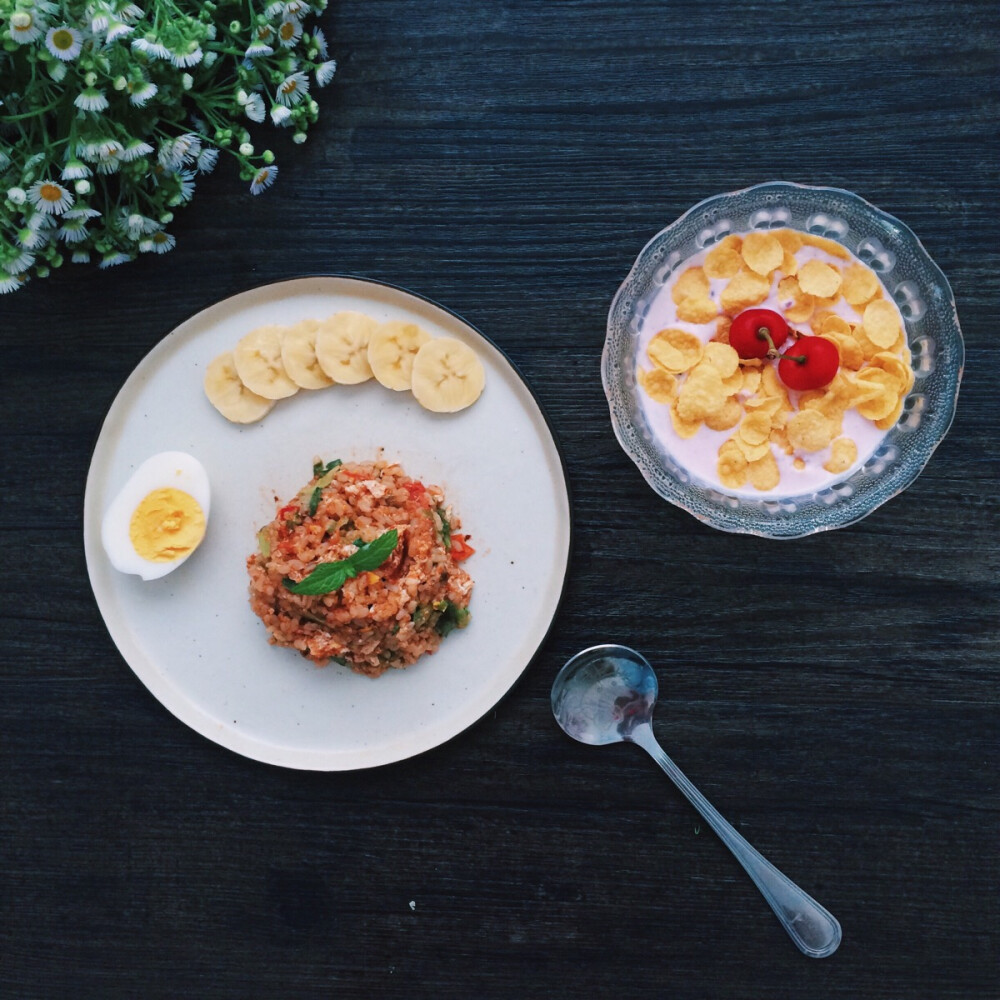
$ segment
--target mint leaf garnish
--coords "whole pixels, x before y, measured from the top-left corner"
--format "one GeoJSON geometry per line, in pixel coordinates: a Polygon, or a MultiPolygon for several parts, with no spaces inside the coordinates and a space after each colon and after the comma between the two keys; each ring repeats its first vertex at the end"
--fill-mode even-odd
{"type": "Polygon", "coordinates": [[[395,549],[398,542],[398,529],[391,529],[369,543],[364,543],[348,558],[319,565],[315,570],[297,583],[292,582],[286,578],[283,582],[285,587],[293,593],[312,596],[329,593],[341,588],[347,580],[357,576],[359,572],[372,571],[380,567],[389,557],[395,549]]]}

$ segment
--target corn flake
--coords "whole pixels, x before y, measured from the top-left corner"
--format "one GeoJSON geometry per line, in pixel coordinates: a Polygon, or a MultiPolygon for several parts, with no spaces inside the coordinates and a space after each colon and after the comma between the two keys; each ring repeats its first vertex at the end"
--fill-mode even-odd
{"type": "Polygon", "coordinates": [[[862,264],[854,264],[843,271],[841,293],[846,301],[853,306],[862,306],[871,300],[880,290],[878,279],[871,269],[862,264]]]}
{"type": "Polygon", "coordinates": [[[821,298],[830,298],[836,296],[841,286],[842,280],[840,272],[837,268],[817,260],[810,260],[801,266],[797,275],[799,286],[803,292],[821,298]]]}
{"type": "Polygon", "coordinates": [[[877,299],[866,305],[863,315],[862,324],[866,335],[873,344],[882,349],[891,348],[895,343],[900,333],[899,319],[894,306],[890,303],[883,299],[877,299]]]}
{"type": "Polygon", "coordinates": [[[690,421],[701,420],[721,409],[728,397],[720,375],[711,365],[705,364],[691,372],[680,387],[677,399],[677,412],[682,419],[690,421]]]}
{"type": "Polygon", "coordinates": [[[714,413],[707,415],[704,421],[706,426],[714,431],[723,431],[731,429],[739,423],[744,411],[737,401],[731,398],[726,400],[722,407],[714,413]]]}
{"type": "Polygon", "coordinates": [[[740,252],[742,241],[739,236],[730,235],[725,238],[707,254],[704,264],[704,273],[710,278],[731,278],[742,268],[742,258],[740,252]]]}
{"type": "Polygon", "coordinates": [[[748,267],[758,275],[767,276],[775,269],[781,265],[784,259],[785,250],[773,233],[767,232],[755,231],[749,233],[744,237],[741,249],[741,254],[748,267]]]}
{"type": "Polygon", "coordinates": [[[846,471],[857,461],[857,445],[853,439],[845,437],[839,437],[832,443],[830,456],[823,466],[826,471],[836,474],[846,471]]]}
{"type": "Polygon", "coordinates": [[[735,349],[729,345],[715,342],[705,344],[703,358],[717,370],[722,378],[727,379],[739,370],[739,356],[735,349]]]}
{"type": "Polygon", "coordinates": [[[811,452],[819,451],[828,446],[833,438],[835,429],[833,423],[817,409],[810,408],[799,411],[789,418],[787,425],[788,439],[793,448],[811,452]]]}
{"type": "Polygon", "coordinates": [[[803,245],[803,240],[802,235],[799,231],[785,228],[773,231],[775,238],[787,253],[795,254],[803,245]]]}
{"type": "Polygon", "coordinates": [[[802,239],[804,244],[812,246],[822,250],[830,255],[842,260],[849,261],[851,258],[850,254],[843,246],[831,239],[814,234],[808,233],[802,233],[802,239]]]}
{"type": "Polygon", "coordinates": [[[672,298],[677,308],[677,315],[680,320],[699,324],[707,322],[719,314],[718,306],[711,300],[709,279],[701,267],[690,267],[681,273],[672,290],[672,298]]]}
{"type": "Polygon", "coordinates": [[[661,368],[657,367],[649,371],[640,368],[637,370],[638,382],[649,398],[655,402],[668,403],[673,399],[677,391],[677,380],[674,375],[661,368]]]}
{"type": "Polygon", "coordinates": [[[745,456],[735,447],[727,447],[729,441],[719,449],[717,464],[717,472],[721,483],[728,488],[735,489],[742,487],[746,483],[748,462],[745,456]]]}
{"type": "Polygon", "coordinates": [[[752,446],[760,445],[768,440],[771,429],[771,419],[769,414],[758,410],[748,414],[741,423],[738,434],[739,438],[752,446]]]}
{"type": "Polygon", "coordinates": [[[773,454],[769,450],[767,454],[756,460],[750,462],[748,466],[748,475],[751,483],[756,490],[765,491],[773,489],[779,484],[780,474],[778,466],[773,454]]]}
{"type": "Polygon", "coordinates": [[[670,411],[671,422],[674,430],[681,439],[688,439],[694,437],[698,432],[702,425],[700,420],[689,420],[682,418],[678,412],[678,400],[675,398],[670,407],[670,411]]]}
{"type": "Polygon", "coordinates": [[[695,335],[684,330],[676,328],[668,328],[657,333],[650,342],[647,348],[647,356],[658,367],[673,374],[680,374],[692,368],[701,360],[703,349],[702,341],[695,335]]]}
{"type": "Polygon", "coordinates": [[[737,313],[764,301],[770,291],[771,284],[768,278],[744,268],[733,277],[722,291],[720,301],[722,309],[728,313],[737,313]]]}

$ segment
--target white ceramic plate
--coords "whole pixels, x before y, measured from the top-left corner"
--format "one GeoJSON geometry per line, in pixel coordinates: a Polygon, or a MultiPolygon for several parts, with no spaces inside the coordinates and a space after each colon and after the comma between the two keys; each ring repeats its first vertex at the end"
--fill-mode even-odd
{"type": "Polygon", "coordinates": [[[398,288],[349,277],[310,277],[274,284],[234,296],[199,313],[172,332],[143,359],[116,397],[97,441],[85,489],[84,540],[91,585],[111,635],[127,663],[165,707],[198,732],[238,753],[276,765],[317,770],[344,770],[388,764],[441,745],[482,717],[510,689],[539,649],[553,620],[564,586],[570,549],[570,509],[563,465],[548,425],[534,397],[505,356],[478,332],[449,311],[398,288]],[[373,459],[380,450],[413,477],[442,486],[477,551],[466,565],[475,581],[469,627],[448,636],[437,653],[372,681],[335,664],[320,669],[290,650],[268,645],[264,626],[249,609],[246,557],[256,548],[256,530],[274,516],[274,497],[289,498],[309,480],[314,456],[347,461],[373,459]],[[393,392],[374,382],[307,392],[280,401],[261,422],[245,426],[230,424],[211,407],[201,389],[205,366],[256,325],[327,316],[341,309],[361,310],[379,320],[402,319],[419,323],[433,335],[459,338],[475,348],[486,368],[486,387],[478,403],[458,414],[440,415],[421,410],[408,392],[393,392]],[[159,581],[146,582],[111,568],[100,542],[102,514],[136,467],[150,455],[165,450],[188,451],[206,466],[213,490],[206,541],[186,563],[159,581]]]}

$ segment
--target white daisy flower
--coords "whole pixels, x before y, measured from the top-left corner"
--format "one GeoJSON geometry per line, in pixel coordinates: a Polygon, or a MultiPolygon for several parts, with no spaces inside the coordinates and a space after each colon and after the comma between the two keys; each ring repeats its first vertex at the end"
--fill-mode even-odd
{"type": "Polygon", "coordinates": [[[264,121],[266,114],[266,108],[262,96],[258,93],[250,94],[244,106],[245,115],[252,121],[259,123],[264,121]]]}
{"type": "Polygon", "coordinates": [[[334,76],[337,68],[337,64],[335,60],[329,60],[316,67],[315,74],[316,81],[318,86],[323,87],[330,83],[334,76]]]}
{"type": "Polygon", "coordinates": [[[136,107],[142,107],[158,93],[158,86],[150,81],[143,80],[139,83],[134,85],[130,84],[128,89],[130,90],[129,103],[136,107]]]}
{"type": "Polygon", "coordinates": [[[63,240],[68,246],[83,241],[89,234],[85,220],[81,219],[74,219],[66,222],[57,232],[57,237],[63,240]]]}
{"type": "Polygon", "coordinates": [[[178,179],[179,187],[177,197],[180,203],[185,203],[191,200],[195,189],[194,172],[185,170],[173,175],[178,179]]]}
{"type": "Polygon", "coordinates": [[[260,40],[256,40],[246,49],[245,56],[248,60],[260,56],[268,56],[273,54],[274,50],[271,46],[260,40]]]}
{"type": "Polygon", "coordinates": [[[135,30],[133,26],[127,24],[121,21],[112,21],[106,35],[106,43],[110,44],[115,41],[130,34],[135,30]]]}
{"type": "Polygon", "coordinates": [[[61,174],[61,179],[66,180],[75,180],[90,176],[92,173],[91,169],[79,159],[73,157],[68,160],[61,174]]]}
{"type": "Polygon", "coordinates": [[[284,7],[284,2],[271,2],[265,9],[265,15],[268,19],[272,19],[283,13],[284,7]]]}
{"type": "Polygon", "coordinates": [[[153,252],[160,254],[165,253],[173,249],[176,244],[175,237],[163,231],[157,231],[150,238],[153,252]]]}
{"type": "Polygon", "coordinates": [[[23,276],[10,276],[0,278],[0,294],[4,294],[12,292],[20,288],[28,279],[23,276]]]}
{"type": "Polygon", "coordinates": [[[82,48],[82,36],[79,31],[66,25],[49,28],[45,38],[46,47],[53,56],[62,61],[71,61],[79,56],[82,48]]]}
{"type": "Polygon", "coordinates": [[[219,155],[219,149],[209,147],[202,150],[197,159],[197,166],[198,172],[205,174],[210,173],[215,167],[217,163],[219,155]]]}
{"type": "Polygon", "coordinates": [[[200,47],[196,46],[192,49],[184,53],[170,52],[169,59],[172,65],[177,68],[189,68],[198,64],[202,59],[204,54],[200,47]]]}
{"type": "Polygon", "coordinates": [[[121,162],[118,156],[114,156],[100,159],[97,163],[96,170],[99,175],[108,175],[113,174],[119,171],[121,162]]]}
{"type": "Polygon", "coordinates": [[[98,265],[99,269],[107,269],[130,261],[134,259],[131,255],[121,252],[112,252],[104,255],[98,265]]]}
{"type": "Polygon", "coordinates": [[[121,226],[132,240],[138,240],[141,236],[149,234],[157,230],[159,224],[154,220],[135,212],[131,213],[123,209],[118,220],[121,226]]]}
{"type": "Polygon", "coordinates": [[[291,117],[291,111],[286,107],[279,105],[273,105],[271,111],[271,118],[274,125],[279,126],[287,125],[291,117]]]}
{"type": "Polygon", "coordinates": [[[303,100],[309,91],[309,83],[305,74],[301,72],[295,72],[286,77],[284,81],[279,85],[276,96],[279,103],[288,107],[295,106],[303,100]]]}
{"type": "Polygon", "coordinates": [[[94,87],[86,87],[75,99],[73,104],[82,110],[97,113],[104,111],[109,107],[109,103],[103,92],[94,87]]]}
{"type": "Polygon", "coordinates": [[[325,59],[328,54],[328,47],[324,32],[318,28],[312,32],[313,42],[319,55],[325,59]]]}
{"type": "Polygon", "coordinates": [[[71,259],[73,263],[81,263],[85,264],[90,262],[90,253],[86,250],[78,250],[73,252],[71,259]]]}
{"type": "Polygon", "coordinates": [[[290,0],[283,5],[283,11],[286,17],[296,18],[300,19],[307,15],[311,10],[310,4],[304,0],[290,0]]]}
{"type": "Polygon", "coordinates": [[[109,6],[104,3],[98,3],[93,5],[90,13],[91,19],[91,31],[96,34],[107,30],[111,22],[112,12],[109,6]]]}
{"type": "Polygon", "coordinates": [[[35,261],[35,255],[26,250],[22,250],[22,252],[12,259],[7,261],[2,265],[9,275],[15,275],[20,274],[29,269],[35,261]]]}
{"type": "Polygon", "coordinates": [[[39,212],[47,214],[60,215],[65,211],[72,207],[74,199],[69,191],[59,183],[49,180],[39,180],[33,184],[27,193],[29,199],[39,212]]]}
{"type": "Polygon", "coordinates": [[[303,29],[300,22],[292,18],[287,18],[280,23],[277,32],[279,45],[286,48],[293,47],[301,37],[303,29]]]}
{"type": "Polygon", "coordinates": [[[95,209],[86,206],[82,206],[68,210],[63,214],[62,219],[64,223],[68,220],[75,220],[80,219],[85,220],[100,217],[101,212],[95,209]]]}
{"type": "Polygon", "coordinates": [[[154,152],[154,147],[148,143],[137,138],[131,138],[120,155],[120,159],[124,162],[133,162],[145,156],[154,152]]]}
{"type": "Polygon", "coordinates": [[[136,38],[131,41],[131,46],[133,50],[140,52],[153,59],[159,59],[166,60],[171,58],[171,51],[152,34],[148,34],[142,37],[136,38]]]}
{"type": "Polygon", "coordinates": [[[254,176],[250,188],[250,193],[256,195],[270,187],[274,182],[278,173],[278,168],[273,165],[268,165],[259,169],[254,176]]]}
{"type": "Polygon", "coordinates": [[[122,20],[127,22],[136,21],[144,16],[144,12],[140,7],[133,3],[126,3],[117,9],[117,16],[122,20]]]}
{"type": "Polygon", "coordinates": [[[10,16],[9,29],[11,38],[18,44],[27,44],[41,37],[45,26],[43,22],[30,11],[26,10],[17,10],[10,16]]]}
{"type": "Polygon", "coordinates": [[[45,245],[48,241],[48,234],[44,232],[40,232],[28,225],[17,231],[15,238],[18,244],[22,247],[30,250],[37,249],[45,245]]]}

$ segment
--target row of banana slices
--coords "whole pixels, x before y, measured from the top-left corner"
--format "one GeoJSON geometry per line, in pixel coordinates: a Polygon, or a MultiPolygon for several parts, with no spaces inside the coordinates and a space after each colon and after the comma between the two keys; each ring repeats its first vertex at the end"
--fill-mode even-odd
{"type": "Polygon", "coordinates": [[[433,338],[417,324],[403,321],[380,322],[360,312],[341,311],[324,320],[304,319],[290,326],[263,325],[247,333],[232,350],[222,353],[207,366],[203,385],[209,401],[227,420],[245,424],[259,420],[271,410],[278,399],[290,397],[302,389],[319,389],[335,384],[357,384],[373,378],[393,391],[411,390],[419,405],[434,412],[457,412],[478,400],[486,378],[482,363],[469,345],[452,338],[433,338]]]}

